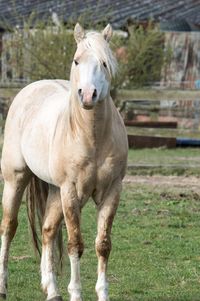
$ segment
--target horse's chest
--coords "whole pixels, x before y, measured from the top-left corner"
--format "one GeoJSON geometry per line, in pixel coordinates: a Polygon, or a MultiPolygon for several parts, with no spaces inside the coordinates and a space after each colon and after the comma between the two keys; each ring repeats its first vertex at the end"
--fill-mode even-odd
{"type": "Polygon", "coordinates": [[[100,187],[98,186],[102,187],[102,189],[107,187],[108,184],[109,186],[110,180],[111,182],[113,178],[116,173],[117,165],[115,161],[112,156],[110,157],[108,157],[103,160],[99,161],[97,165],[97,186],[100,187]]]}
{"type": "Polygon", "coordinates": [[[67,169],[67,176],[70,182],[71,182],[75,183],[76,188],[79,199],[84,199],[90,196],[93,190],[95,185],[96,173],[96,168],[95,163],[93,159],[89,157],[86,157],[86,158],[79,160],[76,158],[71,160],[71,162],[68,162],[67,169]]]}
{"type": "Polygon", "coordinates": [[[76,183],[76,188],[78,196],[81,199],[86,199],[93,194],[93,193],[97,188],[101,187],[102,190],[106,189],[107,185],[109,185],[109,184],[112,179],[115,172],[115,164],[111,158],[106,158],[102,161],[98,162],[96,159],[92,158],[86,158],[88,159],[84,160],[77,162],[77,161],[72,164],[69,170],[75,183],[76,183]]]}

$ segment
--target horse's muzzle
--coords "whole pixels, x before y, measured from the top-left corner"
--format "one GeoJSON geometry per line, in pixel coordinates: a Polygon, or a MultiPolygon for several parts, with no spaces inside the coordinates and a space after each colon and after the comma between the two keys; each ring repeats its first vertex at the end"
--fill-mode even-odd
{"type": "Polygon", "coordinates": [[[97,92],[96,88],[91,88],[93,89],[89,88],[91,89],[79,89],[78,91],[78,95],[81,102],[83,108],[89,110],[93,108],[97,100],[97,92]]]}

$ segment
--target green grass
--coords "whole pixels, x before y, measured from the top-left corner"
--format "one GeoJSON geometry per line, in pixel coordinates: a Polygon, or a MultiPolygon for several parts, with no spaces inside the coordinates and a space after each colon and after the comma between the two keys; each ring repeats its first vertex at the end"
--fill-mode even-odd
{"type": "Polygon", "coordinates": [[[130,149],[128,156],[128,165],[132,165],[128,171],[129,174],[136,175],[141,175],[145,174],[150,175],[156,174],[171,175],[188,175],[186,176],[193,175],[200,176],[200,148],[177,148],[173,149],[161,148],[154,148],[152,149],[130,149]]]}
{"type": "MultiPolygon", "coordinates": [[[[113,248],[110,259],[108,273],[110,285],[110,301],[194,301],[200,300],[199,294],[200,284],[200,197],[196,192],[185,189],[172,189],[162,188],[156,189],[151,186],[137,185],[126,185],[122,194],[121,202],[114,222],[112,234],[113,248]]],[[[8,301],[36,301],[45,299],[40,287],[39,261],[35,259],[30,244],[29,233],[27,225],[26,207],[23,202],[20,212],[18,232],[12,244],[9,265],[9,294],[8,301]]],[[[94,248],[94,241],[96,233],[96,211],[93,203],[89,202],[84,209],[82,214],[83,220],[82,230],[85,243],[85,251],[81,261],[81,271],[84,301],[96,300],[94,289],[96,278],[96,258],[94,248]]],[[[58,277],[58,281],[64,300],[68,300],[67,287],[69,280],[69,261],[66,259],[63,275],[58,277]]]]}
{"type": "Polygon", "coordinates": [[[129,150],[128,161],[129,163],[154,164],[186,164],[184,163],[191,164],[200,164],[200,149],[198,148],[177,148],[173,149],[161,148],[154,148],[152,149],[131,149],[129,150]]]}
{"type": "Polygon", "coordinates": [[[117,90],[117,98],[121,100],[140,100],[138,99],[145,100],[174,100],[190,100],[195,101],[199,96],[199,91],[197,90],[193,90],[167,89],[160,89],[154,88],[144,87],[142,88],[127,90],[123,89],[117,90]]]}
{"type": "Polygon", "coordinates": [[[131,135],[149,136],[158,137],[164,137],[187,138],[191,138],[200,139],[200,134],[199,129],[197,130],[188,129],[180,128],[175,129],[163,128],[151,128],[137,127],[133,127],[127,126],[126,129],[128,134],[131,135]]]}

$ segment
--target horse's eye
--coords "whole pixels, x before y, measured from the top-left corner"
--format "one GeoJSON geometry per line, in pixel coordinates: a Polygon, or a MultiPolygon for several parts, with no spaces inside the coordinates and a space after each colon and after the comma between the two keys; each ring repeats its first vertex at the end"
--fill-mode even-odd
{"type": "Polygon", "coordinates": [[[103,65],[106,69],[107,68],[107,64],[104,62],[103,61],[103,65]]]}
{"type": "Polygon", "coordinates": [[[79,64],[77,60],[74,60],[75,65],[77,66],[79,64]]]}

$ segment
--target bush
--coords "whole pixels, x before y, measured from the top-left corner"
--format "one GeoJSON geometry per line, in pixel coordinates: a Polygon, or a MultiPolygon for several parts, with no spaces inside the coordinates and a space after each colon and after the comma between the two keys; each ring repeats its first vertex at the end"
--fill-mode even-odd
{"type": "Polygon", "coordinates": [[[161,70],[162,66],[170,60],[170,52],[164,50],[164,34],[155,27],[153,27],[151,21],[146,29],[142,26],[133,26],[129,27],[129,37],[127,40],[121,41],[122,45],[124,44],[124,55],[118,58],[119,62],[119,71],[118,76],[115,81],[115,85],[119,87],[130,88],[148,85],[160,80],[161,70]]]}
{"type": "Polygon", "coordinates": [[[13,71],[12,78],[24,78],[30,81],[38,80],[46,78],[52,79],[53,78],[69,78],[71,64],[75,49],[75,44],[72,31],[67,30],[65,26],[62,24],[58,27],[56,27],[52,24],[49,23],[44,30],[43,24],[38,22],[35,28],[31,29],[29,25],[25,23],[24,30],[17,29],[12,33],[8,35],[4,42],[4,52],[8,52],[7,59],[7,63],[12,71],[13,71]]]}

